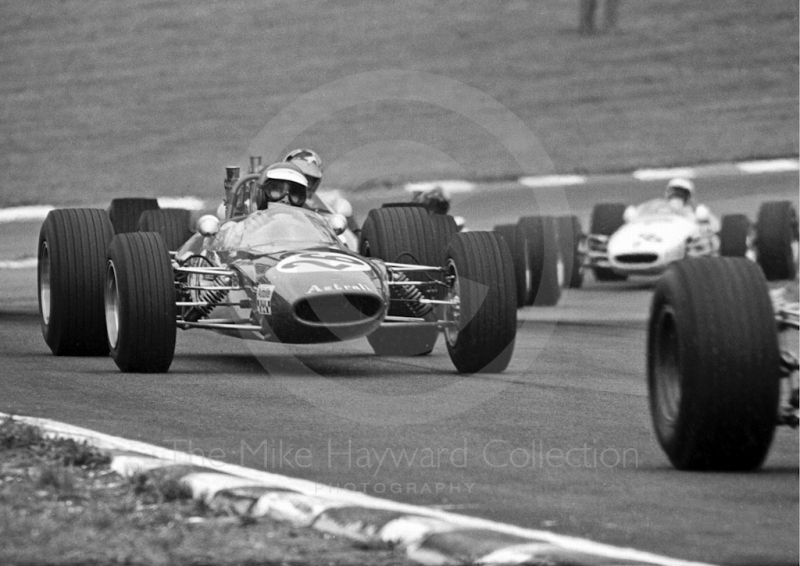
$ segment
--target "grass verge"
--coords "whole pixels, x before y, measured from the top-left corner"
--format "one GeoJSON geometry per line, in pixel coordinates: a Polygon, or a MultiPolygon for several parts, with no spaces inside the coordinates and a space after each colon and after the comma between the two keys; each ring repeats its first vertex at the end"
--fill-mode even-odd
{"type": "Polygon", "coordinates": [[[263,564],[267,565],[344,564],[389,566],[409,563],[404,558],[386,550],[362,550],[346,540],[319,533],[311,529],[301,529],[267,519],[246,520],[213,512],[201,501],[192,499],[190,491],[174,477],[163,473],[138,474],[130,478],[122,478],[109,469],[110,457],[89,445],[72,440],[45,437],[40,430],[12,418],[0,422],[0,563],[7,565],[36,564],[68,565],[72,564],[193,565],[263,564]]]}
{"type": "Polygon", "coordinates": [[[57,2],[0,2],[0,101],[0,206],[30,203],[79,204],[105,202],[116,196],[185,194],[219,198],[224,166],[260,152],[268,162],[287,150],[309,144],[327,161],[325,184],[349,188],[383,179],[511,176],[519,174],[625,171],[644,166],[661,166],[798,155],[798,2],[751,0],[624,2],[617,32],[584,37],[577,33],[577,0],[470,2],[458,0],[260,2],[255,0],[196,0],[191,3],[132,0],[123,3],[65,0],[57,2]],[[384,70],[416,73],[388,89],[384,70]],[[528,148],[528,159],[514,160],[511,150],[528,148]],[[288,120],[272,120],[298,101],[288,120]]]}

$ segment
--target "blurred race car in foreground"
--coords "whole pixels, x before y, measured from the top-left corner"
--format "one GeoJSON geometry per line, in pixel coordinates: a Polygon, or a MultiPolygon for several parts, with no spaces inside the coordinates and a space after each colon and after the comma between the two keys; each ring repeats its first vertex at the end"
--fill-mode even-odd
{"type": "Polygon", "coordinates": [[[110,217],[141,217],[127,227],[136,230],[147,212],[137,198],[112,202],[112,215],[97,209],[52,210],[42,225],[38,247],[38,289],[42,331],[48,345],[55,355],[105,355],[110,351],[120,370],[128,372],[165,372],[174,356],[176,329],[205,329],[244,339],[301,344],[347,340],[365,336],[378,355],[417,355],[431,352],[440,331],[444,331],[448,352],[458,372],[503,371],[511,360],[516,332],[515,292],[507,245],[490,232],[457,233],[452,222],[434,223],[426,212],[413,206],[372,210],[363,225],[358,254],[337,238],[347,228],[344,217],[307,208],[292,187],[303,180],[282,163],[239,179],[226,176],[225,219],[208,214],[198,220],[196,233],[172,252],[166,240],[185,232],[184,215],[156,209],[159,223],[148,223],[149,231],[116,231],[110,217]]]}
{"type": "Polygon", "coordinates": [[[743,258],[708,257],[682,260],[672,265],[657,283],[651,306],[647,346],[647,374],[651,415],[658,440],[674,467],[687,470],[751,470],[759,467],[766,457],[777,425],[798,426],[797,334],[800,310],[797,302],[786,302],[783,289],[770,291],[762,271],[755,263],[743,258]],[[783,343],[792,346],[781,349],[778,332],[792,333],[783,343]]]}

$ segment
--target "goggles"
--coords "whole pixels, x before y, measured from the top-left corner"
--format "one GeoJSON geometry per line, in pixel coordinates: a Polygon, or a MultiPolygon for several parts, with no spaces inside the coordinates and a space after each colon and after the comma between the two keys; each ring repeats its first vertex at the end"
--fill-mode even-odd
{"type": "Polygon", "coordinates": [[[298,183],[290,181],[278,179],[268,179],[263,188],[264,194],[269,202],[277,202],[288,196],[289,203],[295,206],[301,206],[305,203],[307,196],[307,188],[298,183]]]}

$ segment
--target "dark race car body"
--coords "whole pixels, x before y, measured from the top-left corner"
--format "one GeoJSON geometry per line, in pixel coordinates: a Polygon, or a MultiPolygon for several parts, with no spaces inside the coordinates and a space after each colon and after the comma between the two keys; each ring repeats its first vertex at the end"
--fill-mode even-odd
{"type": "Polygon", "coordinates": [[[308,210],[275,203],[265,210],[222,222],[218,234],[207,236],[196,234],[177,251],[175,258],[183,275],[178,281],[184,295],[181,327],[202,326],[246,338],[302,344],[344,340],[365,336],[379,327],[386,313],[388,301],[387,271],[382,261],[362,258],[344,246],[319,215],[308,210]],[[225,302],[223,306],[212,306],[205,303],[225,302]]]}

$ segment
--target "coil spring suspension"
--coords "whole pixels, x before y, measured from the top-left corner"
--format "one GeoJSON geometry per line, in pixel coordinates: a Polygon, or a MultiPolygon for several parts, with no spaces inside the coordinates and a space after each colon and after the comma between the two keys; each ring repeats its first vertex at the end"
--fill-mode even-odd
{"type": "MultiPolygon", "coordinates": [[[[184,316],[184,320],[191,322],[196,322],[201,319],[207,317],[214,308],[215,303],[223,302],[228,291],[216,290],[210,286],[207,290],[200,291],[197,295],[197,301],[202,302],[211,303],[207,306],[196,306],[190,307],[184,316]]],[[[221,286],[226,284],[219,278],[215,278],[214,283],[221,286]]]]}
{"type": "MultiPolygon", "coordinates": [[[[407,308],[417,317],[422,318],[431,312],[434,308],[432,304],[418,302],[424,298],[421,292],[414,284],[405,285],[393,286],[392,291],[396,294],[396,298],[404,301],[407,308]]],[[[391,274],[393,281],[409,281],[404,273],[399,272],[391,274]]]]}

